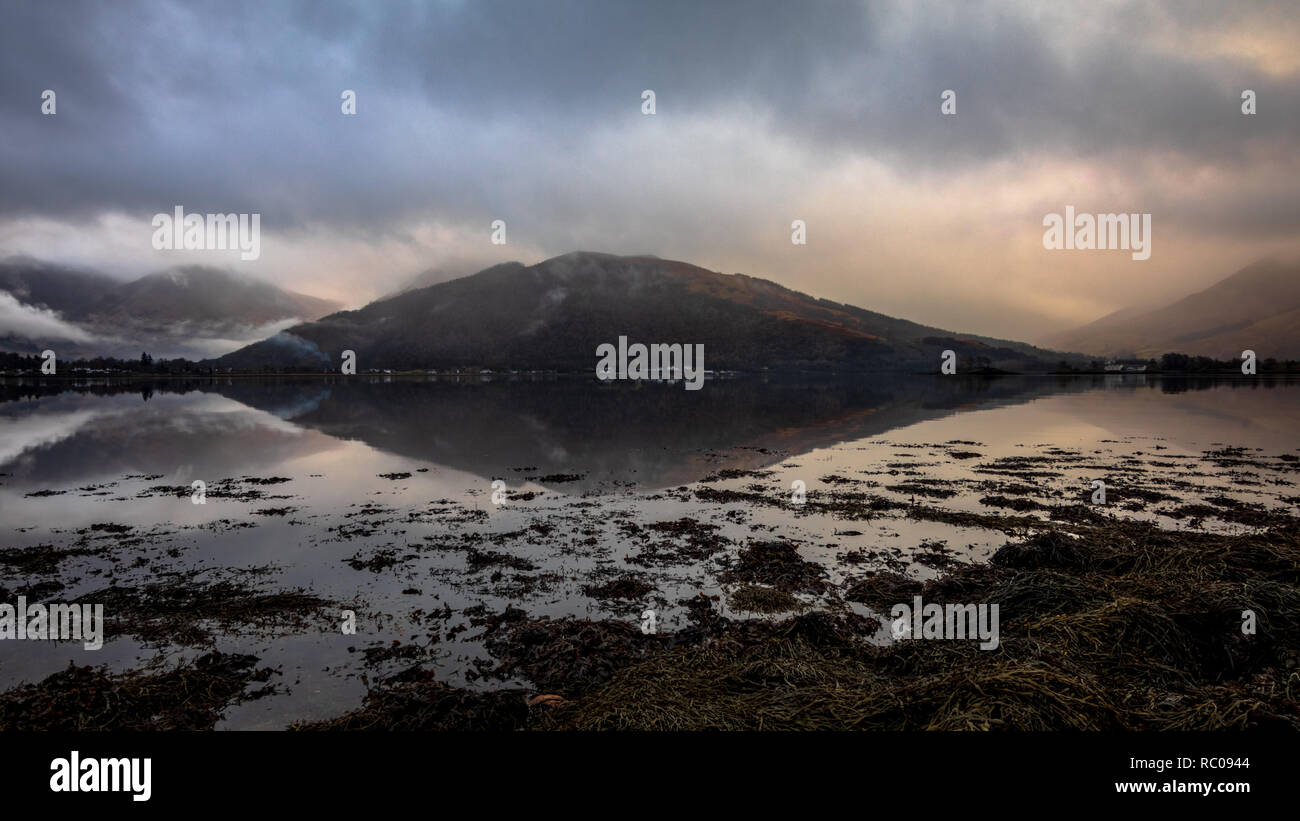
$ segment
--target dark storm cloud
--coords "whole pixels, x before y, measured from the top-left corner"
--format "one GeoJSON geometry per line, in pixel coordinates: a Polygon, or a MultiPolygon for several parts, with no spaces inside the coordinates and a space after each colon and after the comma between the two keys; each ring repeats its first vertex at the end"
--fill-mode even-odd
{"type": "Polygon", "coordinates": [[[12,137],[0,151],[7,181],[0,207],[11,214],[86,215],[107,208],[163,210],[180,201],[195,210],[263,210],[270,224],[325,218],[345,224],[382,220],[410,208],[466,210],[495,200],[483,190],[498,171],[545,173],[555,152],[576,151],[587,130],[639,113],[641,89],[656,88],[669,111],[707,110],[714,102],[807,81],[820,47],[832,55],[870,43],[864,14],[842,3],[814,20],[782,3],[695,9],[694,5],[523,3],[318,5],[215,3],[194,6],[75,4],[20,5],[0,35],[1,114],[12,137]],[[357,90],[361,117],[344,119],[338,108],[342,88],[357,90]],[[475,131],[495,123],[511,131],[504,144],[483,144],[475,131]],[[46,87],[59,93],[57,117],[39,116],[39,94],[46,87]]]}
{"type": "MultiPolygon", "coordinates": [[[[1300,120],[1300,96],[1292,77],[1269,77],[1227,58],[1141,48],[1159,20],[1198,30],[1223,24],[1222,15],[1197,6],[1132,6],[1115,13],[1110,30],[1067,53],[1060,21],[1086,23],[1095,6],[1082,3],[1063,16],[1044,18],[1015,5],[743,2],[553,2],[411,3],[6,3],[0,38],[0,115],[7,136],[0,148],[0,215],[78,219],[112,209],[146,215],[183,203],[191,211],[261,211],[268,231],[320,220],[342,230],[392,230],[393,219],[412,214],[454,222],[509,210],[546,211],[555,243],[564,242],[564,225],[588,218],[593,202],[645,212],[636,192],[610,190],[609,178],[591,177],[639,162],[635,154],[590,164],[583,155],[596,132],[640,125],[640,92],[649,87],[658,94],[658,129],[689,118],[726,118],[737,125],[737,141],[764,133],[789,139],[812,155],[873,157],[918,176],[1052,152],[1084,157],[1118,151],[1169,151],[1207,162],[1239,162],[1251,140],[1293,140],[1300,120]],[[1252,119],[1237,113],[1242,86],[1260,93],[1260,113],[1252,119]],[[950,87],[958,92],[958,117],[938,117],[939,93],[950,87]],[[358,92],[358,117],[339,115],[339,92],[346,87],[358,92]],[[45,87],[58,92],[58,116],[41,117],[38,96],[45,87]]],[[[1251,9],[1266,19],[1284,7],[1262,4],[1251,9]]]]}

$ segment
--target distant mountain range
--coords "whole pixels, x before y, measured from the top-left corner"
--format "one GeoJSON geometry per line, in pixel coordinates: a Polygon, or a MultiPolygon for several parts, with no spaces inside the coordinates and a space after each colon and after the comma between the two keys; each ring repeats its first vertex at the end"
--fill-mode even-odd
{"type": "Polygon", "coordinates": [[[575,252],[530,266],[514,262],[422,287],[455,273],[445,268],[428,271],[394,294],[354,311],[337,312],[338,305],[219,269],[183,266],[125,282],[99,273],[20,258],[0,260],[0,350],[33,353],[52,346],[64,359],[105,355],[136,359],[143,350],[158,358],[179,356],[240,369],[338,369],[343,350],[356,351],[359,369],[463,368],[588,370],[595,366],[597,347],[626,335],[630,343],[704,344],[705,367],[713,370],[934,371],[945,349],[957,352],[960,371],[982,366],[1017,371],[1046,371],[1065,361],[1077,367],[1097,358],[1155,358],[1170,351],[1230,360],[1249,348],[1260,358],[1300,359],[1300,263],[1258,262],[1211,287],[1159,309],[1129,308],[1046,340],[1056,351],[1018,342],[945,330],[810,296],[753,276],[720,273],[656,257],[575,252]]]}
{"type": "Polygon", "coordinates": [[[156,356],[208,357],[270,334],[287,325],[329,314],[341,307],[336,303],[292,292],[225,270],[195,266],[175,268],[125,282],[97,272],[54,265],[24,258],[10,258],[0,262],[0,349],[30,353],[50,346],[66,358],[102,355],[137,357],[145,350],[156,356]]]}
{"type": "Polygon", "coordinates": [[[1210,287],[1155,310],[1123,309],[1082,327],[1048,338],[1049,345],[1110,357],[1158,358],[1162,353],[1175,352],[1212,357],[1219,360],[1237,358],[1246,349],[1254,350],[1258,358],[1300,359],[1300,263],[1269,260],[1255,263],[1210,287]]]}
{"type": "Polygon", "coordinates": [[[938,370],[942,350],[956,351],[960,369],[983,365],[1011,370],[1046,370],[1063,359],[1082,360],[1013,341],[946,331],[792,291],[773,282],[741,274],[725,275],[685,263],[645,256],[629,257],[577,251],[530,266],[509,262],[461,278],[397,294],[353,311],[344,311],[293,328],[215,360],[223,367],[337,369],[344,350],[356,351],[359,370],[466,367],[583,370],[595,367],[597,346],[628,336],[628,342],[704,344],[706,369],[938,370]]]}

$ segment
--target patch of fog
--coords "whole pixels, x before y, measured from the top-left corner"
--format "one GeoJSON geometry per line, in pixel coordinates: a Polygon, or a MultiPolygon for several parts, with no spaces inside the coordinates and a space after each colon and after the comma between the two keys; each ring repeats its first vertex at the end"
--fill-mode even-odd
{"type": "MultiPolygon", "coordinates": [[[[198,360],[218,357],[259,341],[280,335],[287,329],[303,322],[301,318],[289,318],[263,324],[216,323],[206,322],[178,322],[160,326],[117,325],[111,326],[92,326],[89,332],[69,325],[79,336],[62,338],[70,340],[58,349],[60,360],[105,356],[131,360],[138,358],[141,352],[147,352],[155,359],[183,358],[198,360]]],[[[8,327],[4,306],[0,304],[0,326],[8,327]]],[[[22,331],[16,335],[29,341],[42,338],[22,331]]],[[[6,295],[0,292],[0,303],[6,295]]]]}
{"type": "MultiPolygon", "coordinates": [[[[166,335],[154,342],[154,358],[215,358],[232,352],[255,342],[288,336],[284,331],[303,322],[301,318],[288,318],[260,325],[225,325],[219,328],[199,328],[186,329],[182,326],[170,326],[166,335]],[[204,336],[205,333],[221,333],[221,336],[204,336]]],[[[307,345],[311,344],[297,337],[291,337],[307,345]]]]}
{"type": "Polygon", "coordinates": [[[63,320],[57,312],[24,304],[8,292],[0,291],[0,328],[4,328],[7,336],[15,336],[41,340],[56,339],[84,342],[94,341],[95,337],[84,329],[63,320]]]}

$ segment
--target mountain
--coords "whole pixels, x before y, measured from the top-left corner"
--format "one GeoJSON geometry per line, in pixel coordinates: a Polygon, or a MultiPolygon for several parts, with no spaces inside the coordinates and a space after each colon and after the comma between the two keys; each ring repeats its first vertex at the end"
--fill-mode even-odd
{"type": "Polygon", "coordinates": [[[263,324],[289,318],[314,319],[338,310],[338,303],[284,290],[266,283],[218,269],[189,266],[148,275],[120,286],[91,308],[91,318],[114,320],[119,319],[167,323],[180,322],[263,324]]]}
{"type": "Polygon", "coordinates": [[[1216,284],[1162,308],[1147,311],[1126,309],[1050,339],[1050,344],[1102,356],[1134,356],[1153,359],[1168,351],[1224,359],[1238,358],[1245,349],[1254,350],[1259,358],[1300,359],[1300,263],[1265,260],[1248,266],[1216,284]]]}
{"type": "Polygon", "coordinates": [[[0,290],[9,293],[19,303],[39,309],[52,310],[67,319],[84,316],[93,305],[108,296],[120,283],[102,274],[43,262],[25,257],[10,257],[0,262],[0,290]]]}
{"type": "Polygon", "coordinates": [[[338,309],[339,304],[284,290],[251,278],[220,269],[196,266],[180,267],[124,282],[95,271],[81,270],[13,256],[0,262],[0,349],[28,352],[52,346],[65,358],[103,355],[136,357],[145,349],[157,356],[203,357],[222,353],[299,321],[320,317],[338,309]]]}
{"type": "Polygon", "coordinates": [[[1007,369],[1047,369],[1064,357],[1021,343],[949,332],[793,291],[770,281],[740,274],[725,275],[678,261],[577,252],[528,266],[515,262],[492,266],[476,274],[379,300],[361,309],[333,314],[219,358],[217,365],[245,369],[278,368],[337,368],[344,350],[356,351],[359,370],[464,367],[583,370],[595,368],[597,347],[626,335],[630,342],[704,344],[707,369],[937,370],[943,349],[955,350],[962,368],[980,362],[1007,369]]]}

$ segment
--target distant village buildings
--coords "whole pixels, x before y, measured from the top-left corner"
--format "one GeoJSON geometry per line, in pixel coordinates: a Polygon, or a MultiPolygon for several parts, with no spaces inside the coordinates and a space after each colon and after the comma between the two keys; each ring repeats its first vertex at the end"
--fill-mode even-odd
{"type": "Polygon", "coordinates": [[[1110,360],[1105,364],[1104,369],[1107,372],[1132,372],[1137,373],[1144,372],[1148,369],[1146,364],[1137,365],[1120,363],[1110,360]]]}

